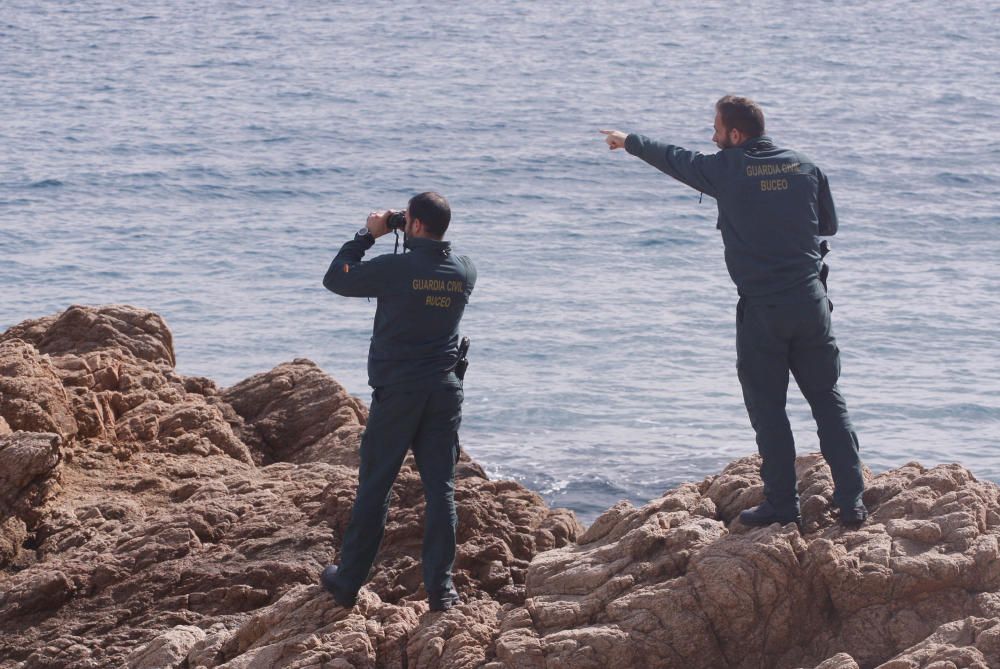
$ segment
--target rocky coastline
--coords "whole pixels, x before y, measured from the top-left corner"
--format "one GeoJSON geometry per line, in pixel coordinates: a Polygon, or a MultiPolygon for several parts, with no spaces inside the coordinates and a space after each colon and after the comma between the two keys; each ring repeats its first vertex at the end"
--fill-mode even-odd
{"type": "Polygon", "coordinates": [[[1000,668],[1000,489],[956,464],[927,468],[914,463],[868,478],[869,522],[857,531],[844,530],[830,516],[831,479],[818,454],[798,458],[803,527],[742,528],[737,513],[763,499],[755,456],[735,461],[718,474],[668,491],[641,507],[619,502],[585,529],[568,509],[549,509],[540,496],[511,481],[492,481],[465,455],[455,483],[460,525],[455,580],[465,603],[445,613],[429,612],[421,586],[422,488],[411,462],[400,474],[375,575],[350,612],[338,607],[316,583],[321,566],[335,561],[354,493],[358,445],[368,408],[309,360],[293,360],[228,388],[176,373],[171,333],[159,315],[130,306],[79,307],[14,326],[0,335],[0,669],[57,667],[204,668],[326,667],[585,668],[610,667],[884,669],[1000,668]]]}

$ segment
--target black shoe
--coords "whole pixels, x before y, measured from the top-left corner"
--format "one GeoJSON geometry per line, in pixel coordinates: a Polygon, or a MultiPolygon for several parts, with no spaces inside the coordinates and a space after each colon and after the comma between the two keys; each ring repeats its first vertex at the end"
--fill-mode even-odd
{"type": "Polygon", "coordinates": [[[357,601],[357,593],[349,594],[338,588],[335,584],[335,579],[338,569],[337,565],[330,565],[325,568],[321,574],[320,579],[321,585],[330,593],[337,604],[342,607],[349,609],[354,607],[357,601]]]}
{"type": "Polygon", "coordinates": [[[446,611],[461,603],[460,597],[454,587],[452,587],[441,595],[430,595],[428,599],[431,611],[446,611]]]}
{"type": "Polygon", "coordinates": [[[739,515],[740,522],[748,526],[766,526],[775,523],[783,524],[792,523],[801,524],[801,517],[797,510],[790,512],[779,512],[766,500],[756,507],[742,511],[739,515]]]}
{"type": "Polygon", "coordinates": [[[840,509],[840,524],[848,528],[858,528],[866,521],[868,514],[867,510],[863,504],[859,503],[858,505],[852,508],[844,509],[840,509]]]}

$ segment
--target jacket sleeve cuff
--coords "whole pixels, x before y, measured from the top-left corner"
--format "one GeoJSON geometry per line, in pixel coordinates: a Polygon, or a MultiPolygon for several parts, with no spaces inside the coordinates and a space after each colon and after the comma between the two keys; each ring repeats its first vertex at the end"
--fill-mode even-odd
{"type": "Polygon", "coordinates": [[[624,146],[625,149],[629,154],[637,156],[641,154],[642,148],[642,136],[631,132],[626,138],[624,146]]]}
{"type": "Polygon", "coordinates": [[[366,250],[370,249],[375,243],[375,239],[373,235],[369,233],[369,234],[362,235],[355,233],[354,241],[358,242],[366,250]]]}

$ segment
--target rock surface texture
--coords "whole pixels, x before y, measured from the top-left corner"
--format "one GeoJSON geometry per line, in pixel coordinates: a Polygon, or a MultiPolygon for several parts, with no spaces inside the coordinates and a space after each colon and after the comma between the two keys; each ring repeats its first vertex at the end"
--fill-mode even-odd
{"type": "Polygon", "coordinates": [[[503,607],[524,603],[527,566],[539,551],[569,545],[582,530],[570,511],[549,509],[539,496],[514,483],[489,480],[465,457],[456,491],[461,525],[455,581],[465,597],[469,625],[459,613],[429,614],[421,582],[422,488],[416,470],[406,465],[395,488],[385,542],[371,582],[354,612],[341,610],[315,585],[320,569],[335,560],[355,492],[358,445],[368,409],[309,361],[295,360],[222,391],[207,379],[177,375],[170,331],[157,315],[127,306],[97,308],[72,307],[62,314],[24,323],[0,335],[0,635],[0,667],[403,666],[408,656],[485,660],[503,607]]]}
{"type": "Polygon", "coordinates": [[[833,489],[828,470],[817,455],[799,458],[800,489],[805,493],[802,533],[793,525],[749,529],[732,520],[741,505],[757,503],[763,495],[751,458],[733,463],[719,476],[681,487],[639,509],[623,503],[605,513],[573,545],[539,554],[529,566],[526,603],[504,615],[496,648],[498,666],[527,667],[567,666],[580,667],[874,667],[895,657],[886,667],[930,667],[923,658],[967,658],[970,662],[939,666],[1000,666],[995,647],[995,626],[1000,624],[1000,510],[997,485],[979,482],[957,464],[928,470],[914,464],[870,478],[865,500],[873,514],[868,524],[853,532],[836,525],[828,510],[833,489]]]}
{"type": "Polygon", "coordinates": [[[372,578],[352,610],[340,609],[316,583],[321,567],[335,561],[356,488],[358,443],[367,417],[367,407],[308,360],[295,360],[223,390],[207,379],[177,375],[171,335],[160,316],[128,306],[82,307],[12,327],[0,339],[0,669],[55,667],[211,668],[320,667],[584,668],[589,667],[765,667],[818,669],[1000,667],[1000,489],[955,464],[926,469],[915,463],[869,478],[865,499],[872,517],[860,530],[843,530],[830,513],[830,474],[819,455],[798,458],[803,525],[746,529],[735,518],[763,497],[755,457],[736,461],[720,474],[673,490],[639,508],[623,502],[608,510],[584,532],[570,511],[548,508],[539,496],[510,481],[491,481],[465,456],[455,484],[460,526],[455,580],[465,602],[445,613],[429,612],[421,584],[422,490],[416,470],[407,462],[395,487],[386,535],[372,578]]]}

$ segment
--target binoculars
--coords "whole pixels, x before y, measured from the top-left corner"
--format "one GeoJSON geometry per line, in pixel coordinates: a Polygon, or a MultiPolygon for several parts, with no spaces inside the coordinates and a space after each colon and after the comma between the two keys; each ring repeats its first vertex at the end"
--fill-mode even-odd
{"type": "Polygon", "coordinates": [[[389,231],[400,230],[404,229],[406,224],[405,211],[390,210],[390,211],[387,221],[387,228],[389,231]]]}

